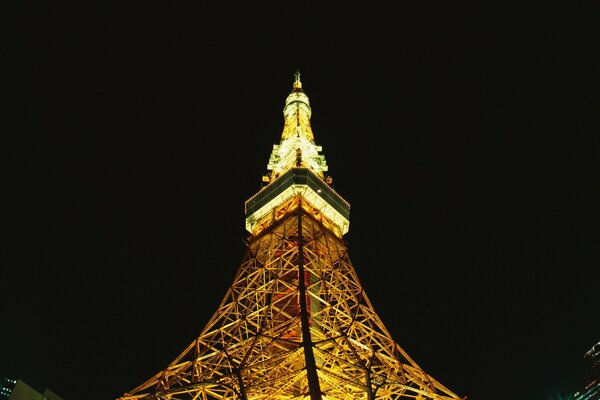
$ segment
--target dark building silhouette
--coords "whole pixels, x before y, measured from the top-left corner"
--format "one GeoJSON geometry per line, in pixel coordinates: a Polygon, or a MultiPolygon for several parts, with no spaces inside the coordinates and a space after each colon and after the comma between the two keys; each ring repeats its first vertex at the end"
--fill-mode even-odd
{"type": "Polygon", "coordinates": [[[4,377],[0,379],[0,400],[63,400],[62,398],[47,388],[41,393],[23,381],[19,379],[4,377]]]}
{"type": "Polygon", "coordinates": [[[579,389],[575,393],[573,397],[574,400],[600,400],[600,341],[584,354],[584,359],[589,363],[587,367],[583,383],[579,389]]]}

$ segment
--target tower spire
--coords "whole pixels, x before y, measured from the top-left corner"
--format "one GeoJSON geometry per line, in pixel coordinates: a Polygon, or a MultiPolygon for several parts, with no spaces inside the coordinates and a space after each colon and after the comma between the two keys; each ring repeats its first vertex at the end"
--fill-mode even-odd
{"type": "Polygon", "coordinates": [[[300,78],[300,71],[298,68],[295,73],[295,79],[293,87],[295,89],[300,89],[302,88],[302,84],[300,78]]]}
{"type": "Polygon", "coordinates": [[[309,169],[322,179],[325,179],[325,173],[328,169],[324,156],[320,154],[322,150],[321,146],[316,145],[310,121],[312,114],[309,98],[303,89],[299,71],[297,69],[291,91],[287,97],[283,108],[284,124],[279,144],[274,145],[267,167],[270,172],[265,181],[270,182],[298,164],[309,169]]]}
{"type": "Polygon", "coordinates": [[[316,144],[310,123],[311,115],[310,100],[302,88],[299,71],[297,69],[291,91],[287,97],[283,111],[284,123],[280,144],[274,144],[267,166],[268,174],[262,177],[267,186],[246,201],[246,229],[256,235],[273,222],[271,216],[274,208],[297,194],[298,190],[304,190],[305,194],[318,209],[321,216],[328,221],[333,231],[340,237],[348,232],[350,205],[331,187],[332,177],[324,175],[328,170],[325,156],[321,154],[323,148],[316,144]]]}

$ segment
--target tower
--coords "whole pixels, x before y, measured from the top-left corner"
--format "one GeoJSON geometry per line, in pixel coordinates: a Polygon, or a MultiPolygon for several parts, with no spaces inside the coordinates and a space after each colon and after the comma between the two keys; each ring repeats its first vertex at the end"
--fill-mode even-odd
{"type": "Polygon", "coordinates": [[[348,232],[350,205],[333,189],[322,148],[315,143],[311,125],[311,109],[308,97],[303,89],[298,71],[283,109],[284,123],[280,143],[273,146],[262,188],[245,202],[245,226],[250,233],[242,261],[231,285],[216,312],[199,334],[180,355],[161,371],[117,400],[151,399],[177,400],[190,399],[265,399],[324,399],[460,399],[457,395],[425,372],[394,340],[378,316],[361,285],[343,237],[348,232]]]}

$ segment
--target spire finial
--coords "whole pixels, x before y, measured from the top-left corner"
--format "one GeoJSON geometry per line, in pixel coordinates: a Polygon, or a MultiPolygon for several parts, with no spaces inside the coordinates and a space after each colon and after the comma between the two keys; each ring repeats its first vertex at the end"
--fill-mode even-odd
{"type": "Polygon", "coordinates": [[[302,88],[302,84],[300,78],[300,72],[298,68],[295,73],[295,80],[293,86],[294,89],[300,89],[302,88]]]}

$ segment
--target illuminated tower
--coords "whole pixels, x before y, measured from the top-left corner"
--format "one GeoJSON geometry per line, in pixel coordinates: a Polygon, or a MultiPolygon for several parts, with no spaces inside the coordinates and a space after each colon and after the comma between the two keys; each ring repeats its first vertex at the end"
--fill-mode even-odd
{"type": "Polygon", "coordinates": [[[282,399],[460,399],[457,395],[423,371],[393,339],[378,316],[362,287],[351,261],[343,235],[348,232],[350,205],[332,188],[321,146],[316,145],[310,123],[311,111],[309,100],[302,87],[300,74],[296,73],[291,93],[287,97],[283,111],[284,124],[280,143],[274,145],[263,180],[264,186],[245,202],[246,229],[251,233],[247,239],[247,249],[232,284],[214,315],[187,348],[163,370],[117,400],[150,399],[178,400],[183,399],[282,399]]]}

